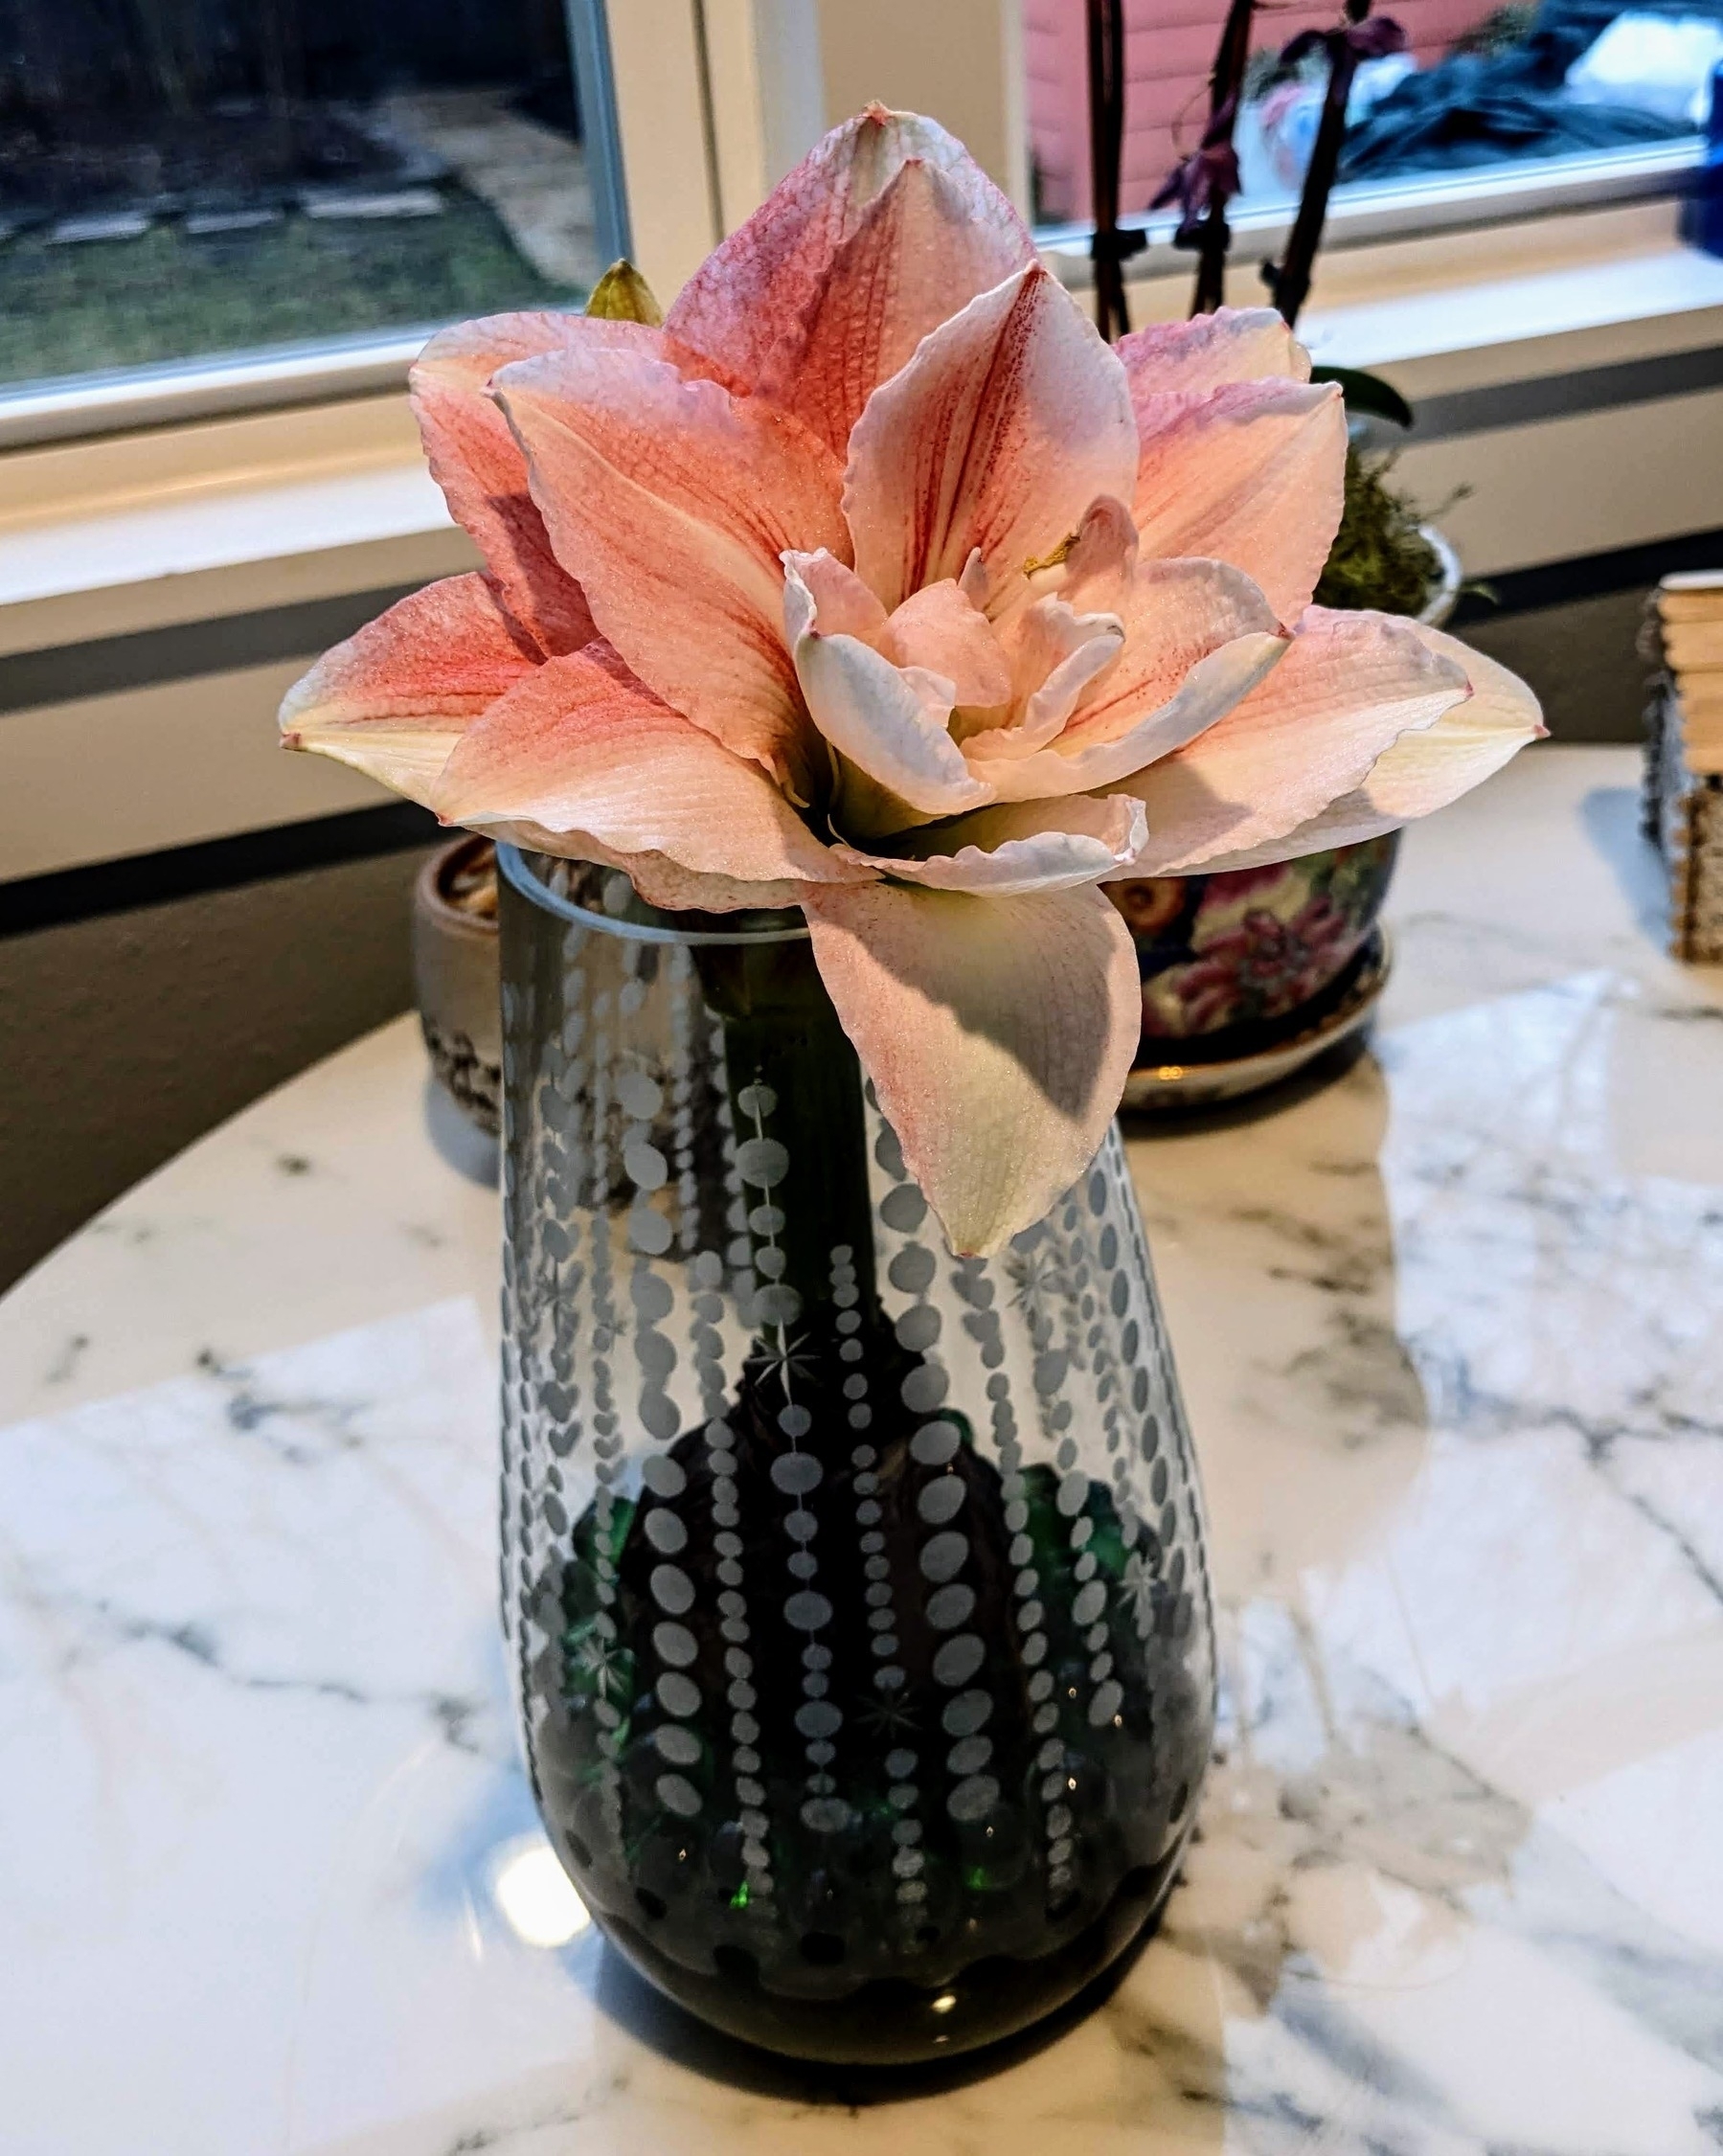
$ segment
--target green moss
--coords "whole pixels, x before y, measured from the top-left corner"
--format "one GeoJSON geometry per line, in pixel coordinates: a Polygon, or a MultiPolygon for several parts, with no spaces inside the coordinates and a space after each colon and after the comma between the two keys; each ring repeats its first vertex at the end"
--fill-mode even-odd
{"type": "Polygon", "coordinates": [[[1320,605],[1344,609],[1373,609],[1409,616],[1420,612],[1440,578],[1440,566],[1435,552],[1419,530],[1419,511],[1410,500],[1387,484],[1394,458],[1364,456],[1355,448],[1348,448],[1344,511],[1338,533],[1314,597],[1320,605]]]}

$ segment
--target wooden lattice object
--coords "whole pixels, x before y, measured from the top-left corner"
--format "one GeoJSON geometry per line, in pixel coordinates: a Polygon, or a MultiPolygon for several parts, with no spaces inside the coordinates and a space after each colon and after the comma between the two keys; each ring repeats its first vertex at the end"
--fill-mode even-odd
{"type": "Polygon", "coordinates": [[[1723,963],[1723,571],[1667,577],[1647,609],[1645,651],[1658,665],[1647,713],[1646,828],[1663,853],[1670,874],[1670,941],[1672,955],[1689,963],[1723,963]]]}

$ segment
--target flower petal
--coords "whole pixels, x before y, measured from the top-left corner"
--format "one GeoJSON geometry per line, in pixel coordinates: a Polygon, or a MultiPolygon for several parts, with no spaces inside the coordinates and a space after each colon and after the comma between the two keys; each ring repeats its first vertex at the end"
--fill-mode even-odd
{"type": "Polygon", "coordinates": [[[495,387],[530,462],[532,488],[559,559],[579,579],[601,632],[658,695],[738,754],[750,757],[806,800],[806,743],[791,662],[782,635],[782,551],[793,547],[849,555],[848,535],[837,509],[837,468],[828,452],[796,422],[755,399],[737,399],[715,382],[684,379],[674,367],[641,351],[582,347],[505,370],[495,387]]]}
{"type": "Polygon", "coordinates": [[[549,661],[474,721],[447,761],[431,804],[445,820],[480,828],[526,823],[563,841],[578,834],[619,856],[656,852],[691,871],[753,882],[783,878],[856,881],[859,872],[816,839],[766,775],[658,699],[601,643],[579,653],[549,661]]]}
{"type": "Polygon", "coordinates": [[[1225,307],[1182,322],[1153,325],[1121,338],[1115,348],[1131,379],[1134,396],[1181,391],[1208,391],[1227,384],[1278,376],[1307,382],[1310,373],[1310,357],[1275,309],[1265,307],[1242,309],[1225,307]]]}
{"type": "Polygon", "coordinates": [[[1132,385],[1141,443],[1134,509],[1143,553],[1151,556],[1202,556],[1231,562],[1263,589],[1281,620],[1291,624],[1308,604],[1333,542],[1343,509],[1347,438],[1345,408],[1339,387],[1271,380],[1227,386],[1212,392],[1145,397],[1132,385]]]}
{"type": "Polygon", "coordinates": [[[1141,1001],[1134,949],[1122,919],[1097,888],[982,897],[879,883],[852,890],[819,887],[805,897],[816,963],[916,1177],[940,1218],[954,1252],[986,1254],[1038,1219],[1093,1160],[1117,1104],[1141,1034],[1141,1001]]]}
{"type": "Polygon", "coordinates": [[[811,553],[786,550],[782,558],[785,573],[798,578],[812,600],[822,635],[848,634],[879,649],[888,619],[885,608],[850,568],[824,549],[811,553]]]}
{"type": "Polygon", "coordinates": [[[1223,717],[1281,659],[1288,642],[1261,593],[1241,574],[1215,560],[1139,562],[1122,601],[1123,645],[1116,663],[1100,674],[1055,738],[1032,755],[1004,760],[996,752],[1003,735],[981,736],[965,746],[975,767],[994,782],[1000,800],[1020,801],[1107,787],[1176,750],[1223,717]]]}
{"type": "Polygon", "coordinates": [[[915,818],[892,814],[894,803],[930,817],[956,813],[993,798],[989,787],[972,776],[946,726],[953,701],[953,685],[918,668],[902,669],[852,635],[820,633],[815,598],[792,565],[786,571],[783,601],[785,629],[804,696],[815,727],[841,758],[892,798],[881,805],[865,788],[858,800],[847,789],[838,808],[846,828],[855,832],[893,828],[915,818]]]}
{"type": "Polygon", "coordinates": [[[1280,839],[1221,855],[1203,866],[1219,870],[1281,860],[1379,835],[1441,807],[1488,778],[1527,743],[1546,736],[1536,698],[1526,685],[1505,668],[1439,630],[1412,622],[1404,624],[1437,658],[1464,667],[1472,683],[1472,695],[1453,704],[1428,727],[1402,733],[1379,757],[1361,784],[1280,839]]]}
{"type": "Polygon", "coordinates": [[[897,666],[918,666],[953,682],[958,706],[986,708],[1006,703],[1011,694],[1012,673],[1007,655],[986,617],[950,579],[915,591],[889,617],[879,647],[897,666]]]}
{"type": "Polygon", "coordinates": [[[280,713],[284,745],[329,756],[423,804],[454,745],[480,714],[540,667],[537,653],[487,576],[471,573],[435,582],[403,600],[322,657],[288,692],[280,713]]]}
{"type": "Polygon", "coordinates": [[[1124,641],[1124,624],[1115,613],[1078,614],[1061,597],[1033,600],[1011,624],[1013,682],[1019,711],[1014,721],[965,737],[965,753],[982,763],[995,757],[1022,757],[1046,745],[1061,732],[1089,686],[1116,660],[1124,641]]]}
{"type": "Polygon", "coordinates": [[[539,513],[530,498],[526,462],[501,412],[487,394],[487,382],[503,366],[538,353],[559,350],[582,336],[613,334],[616,325],[596,328],[578,317],[549,313],[511,313],[467,322],[432,337],[410,372],[410,392],[427,461],[455,518],[473,537],[516,619],[546,654],[578,649],[596,633],[579,588],[555,558],[539,513]]]}
{"type": "Polygon", "coordinates": [[[1029,599],[1026,564],[1050,553],[1076,531],[1098,494],[1129,499],[1137,464],[1137,437],[1122,369],[1071,297],[1040,268],[1032,266],[982,296],[926,338],[900,373],[873,392],[853,431],[842,504],[854,538],[856,570],[890,608],[928,582],[964,577],[972,549],[979,549],[987,580],[987,612],[996,623],[1029,599]]]}
{"type": "Polygon", "coordinates": [[[877,854],[842,845],[837,850],[844,857],[869,866],[895,879],[927,888],[1003,896],[1077,887],[1128,867],[1146,841],[1147,826],[1142,804],[1125,795],[1100,799],[1077,794],[1066,799],[990,807],[906,836],[904,853],[877,854]]]}
{"type": "Polygon", "coordinates": [[[1091,740],[1082,730],[1070,728],[1050,747],[1019,760],[988,761],[985,768],[1001,801],[1015,802],[1124,785],[1140,771],[1204,734],[1245,697],[1279,663],[1287,646],[1282,638],[1254,633],[1236,639],[1193,664],[1171,696],[1143,715],[1118,738],[1091,740]]]}
{"type": "Polygon", "coordinates": [[[1279,859],[1326,844],[1288,845],[1289,836],[1360,787],[1386,753],[1406,734],[1434,726],[1465,699],[1473,657],[1447,639],[1407,621],[1376,614],[1309,609],[1280,665],[1238,707],[1185,748],[1121,783],[1149,810],[1149,842],[1134,874],[1156,876],[1234,864],[1247,858],[1279,859]]]}
{"type": "Polygon", "coordinates": [[[668,333],[702,355],[734,389],[751,391],[770,372],[781,389],[793,384],[797,355],[815,347],[823,380],[809,383],[813,410],[832,408],[831,372],[844,365],[844,339],[855,339],[849,358],[854,380],[895,336],[896,318],[930,306],[937,307],[928,329],[1019,264],[1033,260],[1032,243],[1013,209],[955,139],[931,120],[873,105],[830,132],[753,215],[712,254],[684,287],[667,317],[668,333]],[[869,212],[912,159],[920,161],[945,184],[937,198],[922,189],[873,219],[873,237],[839,267],[839,257],[869,222],[869,212]],[[947,265],[947,297],[940,299],[937,262],[922,261],[931,206],[946,215],[954,198],[964,230],[975,230],[947,265]],[[993,253],[1009,245],[1017,253],[982,284],[964,284],[993,253]],[[887,287],[870,296],[860,283],[871,274],[887,287]],[[828,292],[834,305],[829,324],[825,319],[828,292]]]}
{"type": "Polygon", "coordinates": [[[949,174],[920,158],[911,158],[867,206],[856,228],[838,249],[804,317],[764,361],[755,391],[790,410],[842,457],[855,422],[873,390],[906,365],[922,338],[976,297],[1034,260],[1033,245],[1014,209],[965,157],[963,171],[949,174]]]}

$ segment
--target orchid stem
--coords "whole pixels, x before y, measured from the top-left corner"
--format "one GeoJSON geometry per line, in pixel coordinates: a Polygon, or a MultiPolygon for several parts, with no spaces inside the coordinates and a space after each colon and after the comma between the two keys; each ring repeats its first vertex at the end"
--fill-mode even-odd
{"type": "MultiPolygon", "coordinates": [[[[1345,135],[1347,108],[1359,56],[1346,30],[1329,33],[1326,39],[1330,60],[1330,73],[1324,105],[1297,215],[1282,263],[1277,271],[1265,264],[1264,275],[1277,307],[1289,328],[1295,327],[1310,287],[1345,135]]],[[[1360,21],[1368,11],[1368,0],[1348,0],[1349,22],[1360,21]]]]}
{"type": "Polygon", "coordinates": [[[1087,0],[1088,34],[1088,71],[1094,233],[1091,247],[1095,284],[1097,326],[1108,343],[1130,330],[1122,270],[1123,258],[1143,244],[1141,233],[1122,234],[1118,221],[1124,111],[1124,32],[1122,0],[1087,0]]]}
{"type": "MultiPolygon", "coordinates": [[[[1231,146],[1243,92],[1255,0],[1231,0],[1210,83],[1210,125],[1204,143],[1231,146]]],[[[1212,196],[1196,235],[1198,259],[1191,309],[1192,316],[1215,311],[1224,304],[1226,268],[1232,239],[1225,200],[1217,193],[1212,196]]]]}

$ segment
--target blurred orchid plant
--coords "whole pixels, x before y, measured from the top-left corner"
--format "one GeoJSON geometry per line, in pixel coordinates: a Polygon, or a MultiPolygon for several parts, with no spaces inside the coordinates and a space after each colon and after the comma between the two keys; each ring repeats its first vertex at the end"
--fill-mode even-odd
{"type": "Polygon", "coordinates": [[[1225,311],[1106,343],[1041,266],[1018,215],[955,142],[930,121],[874,107],[831,133],[692,277],[663,322],[626,273],[607,280],[592,316],[496,316],[436,336],[414,370],[413,394],[432,470],[486,563],[403,601],[315,666],[284,701],[284,739],[364,770],[453,822],[542,851],[623,867],[648,902],[674,909],[803,908],[825,986],[955,1250],[988,1251],[1035,1219],[1094,1156],[1138,1044],[1140,995],[1130,938],[1101,881],[1271,861],[1388,829],[1454,799],[1541,731],[1530,693],[1497,666],[1417,624],[1309,604],[1340,516],[1347,431],[1338,391],[1309,383],[1307,357],[1271,310],[1225,311]]]}

